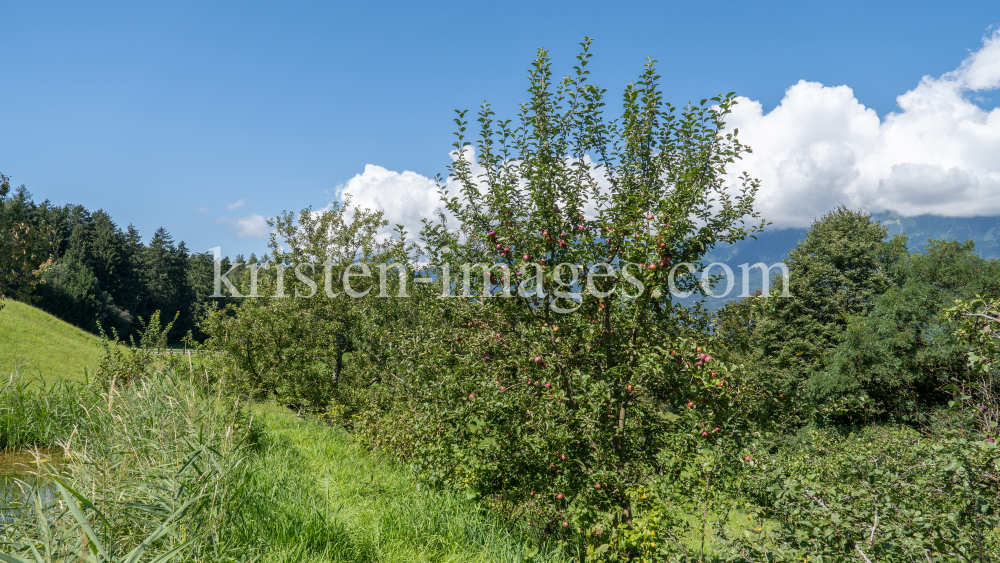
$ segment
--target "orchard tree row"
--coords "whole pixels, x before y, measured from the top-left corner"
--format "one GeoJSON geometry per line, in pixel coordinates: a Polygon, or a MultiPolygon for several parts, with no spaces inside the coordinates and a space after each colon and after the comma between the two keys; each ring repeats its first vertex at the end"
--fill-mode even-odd
{"type": "MultiPolygon", "coordinates": [[[[377,236],[387,223],[381,213],[345,204],[284,214],[273,221],[272,260],[283,265],[327,263],[334,284],[357,262],[397,264],[406,274],[359,297],[251,298],[210,312],[202,325],[233,389],[260,398],[275,398],[299,412],[314,411],[350,428],[369,446],[404,460],[425,483],[468,491],[528,536],[553,538],[593,561],[847,561],[985,561],[998,558],[998,482],[996,372],[998,317],[996,300],[1000,264],[978,258],[971,243],[937,241],[915,254],[866,214],[840,207],[817,221],[789,257],[792,298],[752,296],[713,313],[673,301],[666,273],[680,261],[698,265],[711,248],[745,239],[767,226],[752,208],[758,185],[751,177],[727,182],[747,149],[724,123],[736,100],[732,94],[677,108],[663,100],[653,61],[626,91],[613,119],[607,118],[606,92],[589,81],[589,40],[569,76],[557,79],[543,50],[530,69],[529,97],[514,119],[501,119],[485,104],[474,117],[459,111],[450,177],[440,180],[443,212],[414,235],[377,236]],[[591,280],[599,289],[571,298],[544,293],[491,298],[507,284],[551,287],[560,263],[580,264],[584,273],[598,263],[646,265],[636,276],[648,290],[635,296],[630,281],[610,275],[591,280]],[[492,264],[488,281],[479,273],[469,286],[493,285],[478,298],[443,297],[462,292],[441,285],[465,264],[492,264]],[[408,298],[395,297],[400,282],[408,283],[408,298]]],[[[261,295],[274,295],[277,280],[271,269],[260,274],[261,295]]],[[[285,294],[314,292],[299,279],[282,279],[285,294]]],[[[697,275],[680,275],[678,289],[704,292],[697,275]]]]}

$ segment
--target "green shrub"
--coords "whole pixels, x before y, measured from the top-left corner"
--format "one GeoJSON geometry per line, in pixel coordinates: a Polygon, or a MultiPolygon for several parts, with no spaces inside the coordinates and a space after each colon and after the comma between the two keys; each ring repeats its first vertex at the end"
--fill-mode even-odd
{"type": "Polygon", "coordinates": [[[746,560],[801,561],[803,557],[843,560],[859,557],[872,561],[991,561],[1000,556],[999,516],[996,509],[1000,450],[979,435],[963,436],[960,432],[934,438],[905,427],[870,427],[842,437],[833,432],[814,431],[799,448],[756,458],[752,478],[763,482],[774,497],[772,504],[751,509],[759,521],[747,524],[740,534],[729,534],[730,545],[746,560]]]}

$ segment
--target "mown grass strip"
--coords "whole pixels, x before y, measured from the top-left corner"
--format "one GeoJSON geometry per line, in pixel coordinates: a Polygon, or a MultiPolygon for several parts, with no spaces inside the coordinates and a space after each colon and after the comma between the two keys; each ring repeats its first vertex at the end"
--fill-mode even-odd
{"type": "Polygon", "coordinates": [[[281,413],[258,413],[266,427],[262,448],[252,463],[250,489],[259,496],[240,509],[244,519],[240,528],[266,542],[266,561],[395,562],[475,562],[560,561],[559,556],[539,554],[520,538],[512,536],[500,522],[473,503],[452,493],[421,489],[403,469],[355,445],[343,430],[325,427],[281,413]]]}

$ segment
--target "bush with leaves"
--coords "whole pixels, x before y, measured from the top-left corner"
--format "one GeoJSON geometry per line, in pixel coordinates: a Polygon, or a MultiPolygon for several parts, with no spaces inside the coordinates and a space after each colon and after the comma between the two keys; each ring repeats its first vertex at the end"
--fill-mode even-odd
{"type": "Polygon", "coordinates": [[[111,335],[103,335],[102,344],[104,351],[95,372],[95,382],[109,394],[109,399],[114,396],[115,391],[148,374],[154,366],[153,352],[164,350],[167,345],[167,336],[173,327],[177,317],[163,325],[160,316],[160,311],[155,311],[148,320],[138,319],[142,328],[138,341],[133,336],[129,336],[129,344],[119,341],[117,332],[113,329],[111,335]]]}
{"type": "Polygon", "coordinates": [[[1000,557],[999,516],[997,511],[1000,453],[994,444],[983,441],[970,423],[972,410],[956,404],[953,430],[934,437],[903,427],[872,427],[842,437],[831,431],[811,433],[807,442],[794,450],[783,450],[771,455],[762,452],[754,461],[752,478],[764,483],[774,499],[770,504],[746,507],[754,518],[740,530],[728,532],[724,541],[745,561],[800,561],[807,556],[813,560],[914,561],[992,561],[1000,557]]]}
{"type": "Polygon", "coordinates": [[[992,443],[1000,439],[1000,362],[1000,299],[977,295],[973,298],[956,300],[955,305],[945,311],[947,318],[952,321],[954,335],[967,344],[967,359],[970,370],[974,375],[963,387],[963,392],[968,395],[971,403],[978,411],[978,425],[988,441],[992,443]]]}
{"type": "MultiPolygon", "coordinates": [[[[391,378],[381,381],[395,396],[392,413],[361,413],[362,429],[369,437],[392,438],[426,479],[465,487],[536,530],[571,535],[602,522],[630,522],[634,515],[630,492],[705,443],[733,432],[738,424],[740,387],[727,366],[710,356],[705,316],[681,306],[671,297],[668,275],[680,262],[695,264],[716,244],[738,241],[759,228],[751,205],[758,184],[747,177],[737,187],[725,184],[726,169],[747,150],[723,123],[736,100],[730,94],[677,110],[663,101],[653,61],[625,92],[621,119],[604,121],[604,91],[588,82],[589,39],[571,75],[556,81],[546,52],[541,51],[530,73],[530,100],[522,105],[518,124],[497,120],[488,104],[478,113],[479,137],[474,148],[466,139],[466,113],[460,112],[451,177],[461,194],[441,193],[459,228],[451,231],[442,223],[428,223],[422,233],[428,273],[440,295],[467,294],[460,277],[463,265],[484,264],[483,268],[469,268],[468,297],[436,299],[414,314],[419,322],[393,328],[400,353],[391,378]],[[492,296],[475,297],[484,283],[492,296]]],[[[703,292],[698,276],[677,267],[677,290],[703,292]]]]}
{"type": "Polygon", "coordinates": [[[1000,299],[977,295],[971,298],[956,300],[954,305],[946,310],[947,317],[955,322],[955,334],[969,345],[967,360],[973,371],[983,374],[997,372],[1000,359],[1000,299]]]}
{"type": "MultiPolygon", "coordinates": [[[[272,263],[258,263],[237,277],[237,291],[246,297],[238,303],[208,312],[200,328],[210,337],[205,346],[222,352],[222,375],[230,386],[258,398],[274,398],[296,408],[325,409],[336,394],[344,375],[345,358],[354,351],[377,355],[379,347],[366,344],[385,329],[374,329],[372,313],[377,312],[386,300],[379,296],[378,281],[347,280],[360,296],[350,296],[345,289],[345,272],[362,262],[397,262],[407,277],[411,269],[397,240],[379,241],[376,235],[386,224],[382,212],[351,207],[349,200],[319,211],[308,208],[296,214],[287,212],[270,221],[275,230],[271,240],[272,263]]],[[[399,280],[390,273],[386,279],[392,290],[398,286],[399,280]]]]}

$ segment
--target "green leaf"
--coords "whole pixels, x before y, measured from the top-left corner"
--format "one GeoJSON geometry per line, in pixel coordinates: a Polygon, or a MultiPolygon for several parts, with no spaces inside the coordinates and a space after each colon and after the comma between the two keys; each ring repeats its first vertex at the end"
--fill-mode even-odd
{"type": "Polygon", "coordinates": [[[201,499],[201,496],[191,498],[180,507],[156,530],[152,533],[138,546],[126,556],[124,563],[136,563],[145,551],[154,543],[159,540],[164,536],[173,531],[178,520],[184,516],[190,506],[201,499]]]}
{"type": "Polygon", "coordinates": [[[60,493],[70,512],[90,541],[91,547],[106,559],[110,556],[100,541],[92,527],[88,519],[83,513],[77,501],[77,498],[83,499],[89,506],[90,503],[81,495],[66,485],[57,478],[53,477],[60,493]]]}

